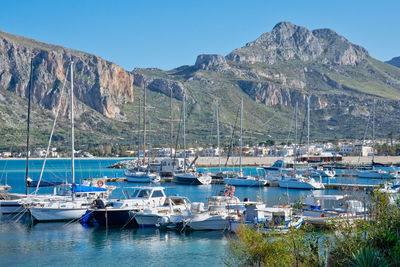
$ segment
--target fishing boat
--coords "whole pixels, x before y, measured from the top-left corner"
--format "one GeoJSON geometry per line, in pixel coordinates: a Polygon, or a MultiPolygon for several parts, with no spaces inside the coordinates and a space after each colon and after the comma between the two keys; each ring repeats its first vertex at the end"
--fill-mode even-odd
{"type": "Polygon", "coordinates": [[[167,198],[163,187],[155,187],[146,186],[142,187],[124,188],[126,196],[126,199],[113,199],[105,201],[100,199],[94,203],[89,210],[98,224],[104,226],[123,226],[130,225],[137,226],[137,222],[135,219],[136,214],[146,209],[163,206],[167,198]],[[130,189],[134,191],[131,194],[127,191],[130,189]]]}

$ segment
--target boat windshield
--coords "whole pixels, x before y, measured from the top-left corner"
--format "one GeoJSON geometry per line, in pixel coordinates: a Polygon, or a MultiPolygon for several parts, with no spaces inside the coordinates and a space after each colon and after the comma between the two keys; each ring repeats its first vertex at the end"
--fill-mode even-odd
{"type": "Polygon", "coordinates": [[[149,198],[150,194],[150,190],[148,189],[144,189],[140,191],[137,195],[138,198],[149,198]]]}

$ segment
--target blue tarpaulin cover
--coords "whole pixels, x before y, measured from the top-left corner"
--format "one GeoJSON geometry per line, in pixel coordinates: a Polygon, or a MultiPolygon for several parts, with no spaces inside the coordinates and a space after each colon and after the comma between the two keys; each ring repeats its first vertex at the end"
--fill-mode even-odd
{"type": "Polygon", "coordinates": [[[75,184],[74,186],[73,184],[73,191],[76,192],[104,192],[108,190],[106,188],[96,187],[80,185],[75,184]]]}

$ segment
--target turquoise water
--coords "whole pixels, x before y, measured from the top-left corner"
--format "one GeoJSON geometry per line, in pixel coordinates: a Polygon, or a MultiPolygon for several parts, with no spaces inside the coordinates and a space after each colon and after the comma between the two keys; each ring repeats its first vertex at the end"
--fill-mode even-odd
{"type": "MultiPolygon", "coordinates": [[[[22,219],[15,222],[18,217],[3,217],[0,221],[0,266],[30,265],[37,266],[47,265],[90,266],[96,265],[107,266],[113,265],[150,266],[217,266],[223,264],[222,259],[225,253],[229,237],[229,233],[213,232],[178,233],[173,231],[160,231],[156,229],[120,229],[86,228],[77,223],[41,223],[31,226],[22,219]]],[[[268,205],[282,205],[288,200],[292,202],[307,195],[310,191],[265,187],[261,188],[237,188],[235,194],[241,199],[248,197],[253,200],[257,198],[266,201],[268,205]]],[[[119,160],[77,159],[75,163],[77,181],[91,177],[118,177],[123,176],[123,170],[108,169],[106,167],[119,160]]],[[[4,184],[7,178],[7,183],[13,187],[12,192],[24,192],[25,160],[0,160],[0,184],[4,184]]],[[[169,184],[163,184],[168,194],[187,196],[192,201],[206,201],[207,197],[216,194],[224,185],[193,186],[169,184]]],[[[48,181],[64,181],[70,177],[70,160],[48,160],[44,175],[44,179],[48,181]]],[[[39,177],[42,164],[42,160],[31,160],[29,176],[35,180],[39,177]]],[[[337,178],[335,182],[362,183],[356,179],[337,178]]],[[[323,194],[336,194],[343,193],[336,190],[325,190],[323,194]]],[[[122,187],[136,185],[131,183],[113,183],[122,187]]],[[[245,168],[245,172],[255,174],[256,168],[245,168]]],[[[121,196],[121,190],[114,190],[113,197],[121,196]]],[[[50,190],[41,189],[43,193],[50,190]]],[[[364,193],[358,193],[362,198],[364,193]]]]}

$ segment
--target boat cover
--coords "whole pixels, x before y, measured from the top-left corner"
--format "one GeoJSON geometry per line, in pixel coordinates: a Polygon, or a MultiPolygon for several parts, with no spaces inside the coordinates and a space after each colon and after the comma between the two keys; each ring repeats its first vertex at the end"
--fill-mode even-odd
{"type": "Polygon", "coordinates": [[[73,186],[73,191],[76,192],[104,192],[108,190],[105,188],[99,187],[87,186],[75,184],[73,186]]]}

